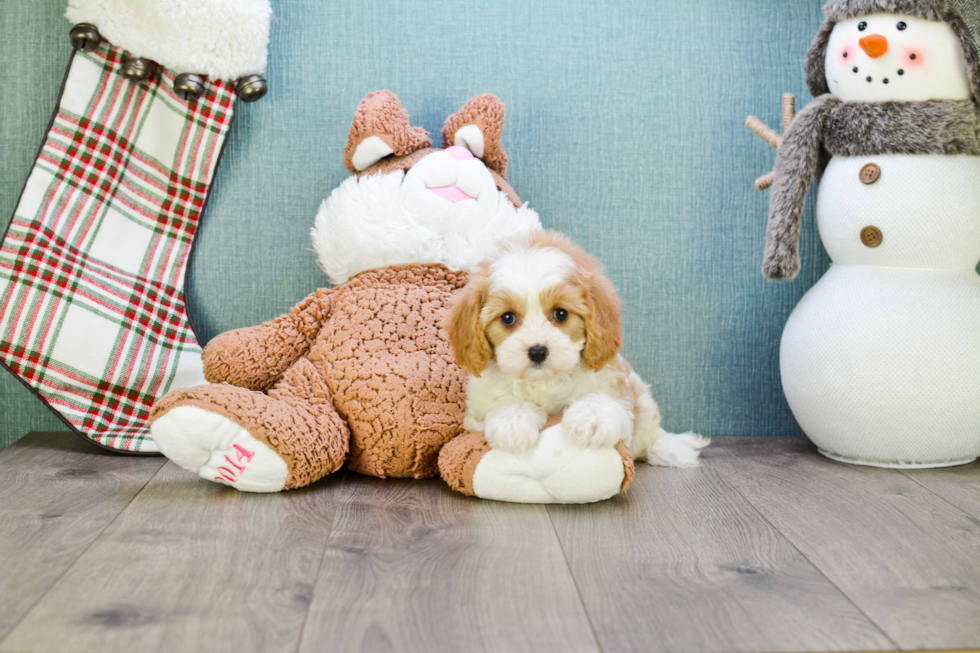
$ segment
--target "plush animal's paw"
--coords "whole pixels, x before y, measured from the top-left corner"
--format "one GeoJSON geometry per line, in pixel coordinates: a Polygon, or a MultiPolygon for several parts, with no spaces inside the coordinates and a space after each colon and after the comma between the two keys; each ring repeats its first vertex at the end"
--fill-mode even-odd
{"type": "Polygon", "coordinates": [[[622,440],[629,443],[632,431],[632,420],[620,404],[613,398],[602,394],[591,394],[572,404],[566,409],[562,418],[562,424],[569,439],[582,446],[597,448],[609,448],[622,440]]]}
{"type": "Polygon", "coordinates": [[[485,436],[488,443],[492,448],[512,453],[523,453],[532,450],[537,442],[541,431],[547,420],[547,414],[539,407],[530,403],[514,403],[496,407],[487,418],[485,428],[485,436]]]}
{"type": "Polygon", "coordinates": [[[627,490],[634,476],[633,459],[624,445],[603,449],[585,448],[569,441],[565,436],[559,418],[554,418],[546,424],[534,449],[530,453],[517,454],[490,448],[482,433],[467,433],[459,436],[445,445],[440,453],[439,466],[442,476],[452,489],[470,496],[518,503],[565,504],[589,503],[604,500],[627,490]]]}
{"type": "Polygon", "coordinates": [[[662,433],[650,447],[647,455],[646,462],[652,465],[683,468],[688,467],[696,467],[700,465],[700,450],[710,445],[710,439],[700,435],[692,433],[675,434],[671,433],[662,433]]]}
{"type": "Polygon", "coordinates": [[[224,484],[245,492],[275,492],[284,489],[288,474],[286,462],[274,451],[238,424],[221,415],[196,406],[178,406],[155,419],[150,426],[151,432],[162,453],[179,466],[208,480],[224,484]]]}

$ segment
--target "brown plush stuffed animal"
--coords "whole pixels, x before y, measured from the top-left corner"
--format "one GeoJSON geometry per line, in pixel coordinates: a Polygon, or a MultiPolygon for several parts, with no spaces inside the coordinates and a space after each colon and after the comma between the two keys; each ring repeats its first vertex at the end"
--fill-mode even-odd
{"type": "Polygon", "coordinates": [[[150,430],[164,455],[204,478],[247,491],[268,492],[305,486],[345,465],[358,472],[381,477],[424,477],[436,475],[439,449],[462,431],[465,377],[457,365],[441,317],[450,297],[466,283],[467,272],[495,251],[500,240],[541,228],[536,213],[522,204],[506,180],[507,157],[500,143],[505,106],[492,94],[475,97],[444,123],[442,149],[434,149],[424,129],[410,126],[407,113],[393,93],[384,90],[365,97],[356,113],[345,152],[345,164],[353,174],[322,204],[312,235],[319,262],[335,287],[314,292],[285,315],[258,326],[230,331],[211,340],[203,354],[207,385],[170,392],[155,405],[150,430]]]}

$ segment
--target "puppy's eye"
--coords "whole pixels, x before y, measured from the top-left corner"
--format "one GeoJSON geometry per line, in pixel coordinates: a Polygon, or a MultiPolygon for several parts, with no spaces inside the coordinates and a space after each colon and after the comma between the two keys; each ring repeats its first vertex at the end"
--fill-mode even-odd
{"type": "Polygon", "coordinates": [[[516,315],[512,312],[508,312],[499,317],[503,325],[508,327],[512,326],[516,323],[517,319],[516,315]]]}
{"type": "Polygon", "coordinates": [[[858,24],[858,29],[863,32],[867,29],[868,25],[866,22],[863,21],[858,24]]]}
{"type": "Polygon", "coordinates": [[[564,309],[560,308],[556,308],[553,312],[553,317],[555,321],[560,323],[566,321],[568,317],[568,312],[564,309]]]}
{"type": "Polygon", "coordinates": [[[907,27],[907,24],[904,22],[899,22],[897,25],[897,29],[900,31],[904,31],[907,27]]]}

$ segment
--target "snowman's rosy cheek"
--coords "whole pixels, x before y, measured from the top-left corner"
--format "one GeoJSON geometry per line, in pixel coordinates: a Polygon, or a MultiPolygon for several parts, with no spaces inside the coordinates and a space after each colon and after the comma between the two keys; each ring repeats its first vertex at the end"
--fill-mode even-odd
{"type": "Polygon", "coordinates": [[[920,48],[916,48],[905,48],[901,59],[903,67],[906,69],[917,69],[924,66],[927,58],[924,51],[920,48]]]}

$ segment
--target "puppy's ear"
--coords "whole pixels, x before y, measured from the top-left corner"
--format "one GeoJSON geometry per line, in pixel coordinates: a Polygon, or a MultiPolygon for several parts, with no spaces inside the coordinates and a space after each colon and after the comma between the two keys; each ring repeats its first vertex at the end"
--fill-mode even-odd
{"type": "Polygon", "coordinates": [[[588,370],[597,371],[606,366],[619,352],[623,344],[623,338],[618,298],[614,285],[603,273],[598,263],[590,260],[588,265],[580,270],[580,282],[585,291],[588,313],[585,317],[586,331],[586,341],[582,354],[582,362],[588,370]]]}
{"type": "Polygon", "coordinates": [[[505,107],[502,101],[490,93],[471,98],[460,111],[447,118],[442,129],[443,147],[447,148],[454,145],[465,147],[484,162],[487,167],[496,172],[505,179],[508,159],[500,140],[503,131],[505,115],[505,107]]]}
{"type": "Polygon", "coordinates": [[[346,168],[353,173],[362,172],[388,155],[405,156],[417,150],[430,146],[432,142],[424,128],[410,126],[408,113],[394,94],[387,90],[372,92],[362,100],[355,114],[344,153],[346,168]]]}
{"type": "Polygon", "coordinates": [[[450,309],[447,325],[457,364],[468,373],[479,377],[493,356],[493,349],[487,338],[480,319],[481,311],[485,302],[489,279],[489,272],[481,271],[472,275],[467,284],[460,292],[450,309]]]}

